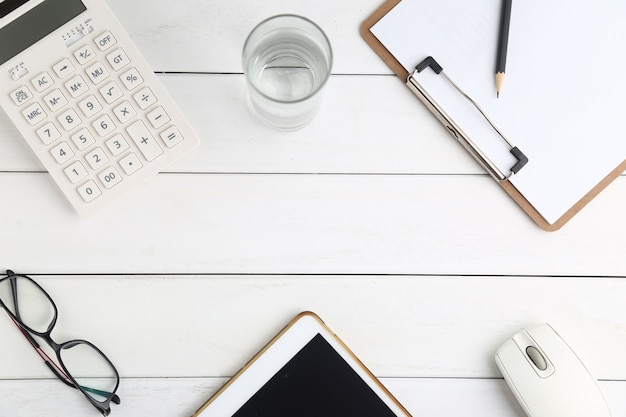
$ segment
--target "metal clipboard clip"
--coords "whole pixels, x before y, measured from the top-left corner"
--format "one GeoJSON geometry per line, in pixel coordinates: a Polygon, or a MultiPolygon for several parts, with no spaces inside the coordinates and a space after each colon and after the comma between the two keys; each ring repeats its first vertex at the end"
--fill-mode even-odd
{"type": "Polygon", "coordinates": [[[440,65],[430,55],[416,66],[415,70],[408,77],[406,84],[461,144],[489,173],[498,182],[508,180],[512,175],[517,173],[528,162],[528,158],[504,136],[475,101],[470,97],[455,83],[447,76],[440,65]],[[506,143],[508,146],[512,155],[518,160],[510,169],[510,172],[506,174],[501,171],[480,149],[432,98],[417,81],[416,78],[422,71],[430,67],[437,75],[443,75],[446,80],[476,108],[489,124],[506,143]]]}

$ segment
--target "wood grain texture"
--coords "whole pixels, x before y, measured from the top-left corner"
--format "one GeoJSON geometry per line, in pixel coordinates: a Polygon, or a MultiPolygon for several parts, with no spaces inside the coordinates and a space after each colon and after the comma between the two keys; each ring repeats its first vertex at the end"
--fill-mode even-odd
{"type": "MultiPolygon", "coordinates": [[[[244,0],[189,0],[176,4],[160,0],[107,0],[202,138],[199,149],[103,212],[89,219],[80,219],[70,208],[5,116],[0,111],[0,196],[0,267],[31,274],[52,294],[60,311],[54,339],[86,338],[101,347],[120,369],[122,405],[113,408],[112,416],[188,417],[299,311],[312,310],[319,314],[415,416],[524,417],[492,361],[495,349],[521,327],[547,320],[563,333],[600,381],[615,416],[625,415],[626,347],[626,265],[624,258],[626,177],[621,176],[559,232],[548,234],[539,229],[454,141],[360,38],[359,25],[383,0],[358,0],[303,2],[276,0],[255,4],[244,0]],[[276,133],[257,124],[246,111],[246,86],[241,72],[240,51],[248,31],[263,18],[283,12],[302,14],[319,23],[332,40],[336,61],[320,113],[310,127],[293,134],[276,133]]],[[[0,315],[0,416],[88,416],[97,414],[79,394],[55,381],[7,318],[0,315]]]]}
{"type": "MultiPolygon", "coordinates": [[[[452,415],[460,417],[522,417],[526,416],[513,397],[503,380],[479,379],[381,378],[382,382],[406,407],[413,416],[446,417],[452,415]]],[[[111,415],[118,417],[133,417],[143,415],[188,417],[213,393],[227,380],[220,378],[201,378],[143,379],[122,379],[121,392],[122,405],[113,407],[111,415]]],[[[16,381],[12,380],[0,381],[2,392],[12,396],[12,401],[0,403],[0,414],[24,417],[38,417],[44,415],[51,417],[64,417],[70,415],[95,415],[87,402],[81,399],[77,393],[54,381],[46,380],[16,381]]],[[[624,415],[626,408],[623,392],[626,387],[624,382],[604,381],[600,384],[614,416],[624,415]]]]}
{"type": "Polygon", "coordinates": [[[415,274],[605,276],[621,277],[626,274],[622,236],[626,228],[620,208],[626,189],[626,182],[621,178],[594,201],[557,234],[542,232],[488,176],[358,175],[222,175],[162,174],[151,180],[123,201],[89,219],[80,219],[57,192],[46,174],[0,173],[0,194],[11,197],[19,183],[19,204],[4,204],[2,231],[12,238],[0,240],[0,252],[5,262],[14,268],[38,273],[59,272],[122,273],[126,272],[297,273],[415,274]]]}
{"type": "MultiPolygon", "coordinates": [[[[578,352],[599,379],[626,380],[626,362],[621,359],[626,346],[626,318],[621,314],[626,280],[609,278],[586,278],[357,275],[139,275],[63,275],[34,275],[60,306],[60,318],[54,334],[57,339],[85,338],[97,344],[114,359],[122,375],[128,377],[195,377],[232,375],[300,311],[315,311],[378,377],[436,377],[495,378],[500,376],[493,359],[497,347],[521,328],[544,321],[551,322],[578,352]]],[[[8,319],[0,317],[0,334],[8,334],[0,348],[0,358],[5,358],[0,369],[0,378],[39,378],[48,376],[48,370],[37,358],[8,319]]]]}

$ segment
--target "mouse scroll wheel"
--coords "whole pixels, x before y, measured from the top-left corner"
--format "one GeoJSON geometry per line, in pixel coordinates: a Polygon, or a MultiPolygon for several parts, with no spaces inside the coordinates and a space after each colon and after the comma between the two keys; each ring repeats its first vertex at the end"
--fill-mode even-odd
{"type": "Polygon", "coordinates": [[[541,352],[536,348],[532,346],[528,346],[526,349],[526,353],[532,362],[539,370],[544,371],[547,369],[548,365],[546,360],[541,352]]]}

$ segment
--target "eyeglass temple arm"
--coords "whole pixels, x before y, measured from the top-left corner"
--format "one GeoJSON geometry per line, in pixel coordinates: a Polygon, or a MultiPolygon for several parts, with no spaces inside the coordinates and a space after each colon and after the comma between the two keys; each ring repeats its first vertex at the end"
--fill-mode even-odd
{"type": "MultiPolygon", "coordinates": [[[[9,316],[11,319],[38,354],[41,357],[45,364],[60,381],[72,388],[77,389],[76,385],[71,381],[64,371],[60,370],[57,364],[52,361],[49,357],[42,349],[38,342],[10,315],[9,316]]],[[[102,390],[92,388],[81,385],[80,387],[85,391],[99,395],[105,398],[111,396],[112,393],[102,390]]],[[[120,404],[121,400],[117,394],[113,394],[111,401],[116,404],[120,404]]]]}
{"type": "Polygon", "coordinates": [[[9,279],[10,284],[12,299],[14,307],[16,317],[21,320],[19,310],[18,300],[17,293],[17,287],[15,278],[16,274],[11,270],[6,269],[6,273],[9,279]]]}

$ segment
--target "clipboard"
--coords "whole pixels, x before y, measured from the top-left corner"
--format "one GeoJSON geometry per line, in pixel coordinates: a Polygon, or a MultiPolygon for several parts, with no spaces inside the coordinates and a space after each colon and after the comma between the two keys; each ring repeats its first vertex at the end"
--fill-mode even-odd
{"type": "MultiPolygon", "coordinates": [[[[618,159],[613,158],[610,162],[603,162],[597,171],[602,173],[583,192],[576,196],[575,200],[550,221],[543,215],[512,181],[508,179],[497,182],[501,187],[541,229],[548,231],[556,231],[562,227],[626,169],[626,147],[622,148],[619,144],[615,151],[618,159]]],[[[407,81],[411,73],[392,52],[388,46],[375,35],[373,28],[390,13],[402,2],[421,2],[440,3],[430,0],[387,0],[371,15],[363,22],[360,28],[361,36],[403,82],[407,81]]],[[[494,80],[497,36],[493,34],[492,43],[485,45],[487,49],[492,48],[493,52],[491,62],[486,64],[490,68],[484,76],[494,80]]],[[[434,18],[441,20],[442,27],[446,17],[456,12],[454,8],[442,4],[434,18]]],[[[511,55],[516,55],[515,47],[509,43],[509,66],[506,83],[510,83],[510,78],[514,78],[517,74],[509,73],[513,65],[524,65],[518,62],[511,64],[511,55]]],[[[569,9],[575,9],[573,13],[581,18],[586,12],[584,8],[573,5],[569,9]]],[[[420,19],[433,19],[432,13],[427,16],[412,16],[414,25],[420,25],[420,19]]],[[[573,182],[576,178],[567,178],[567,180],[558,180],[557,186],[569,187],[568,181],[573,182]]],[[[448,52],[444,51],[444,56],[434,58],[444,67],[448,52]]],[[[498,16],[500,4],[491,2],[494,16],[498,16]]],[[[428,38],[416,46],[419,48],[427,50],[428,38]]],[[[581,164],[574,160],[571,165],[575,169],[586,169],[581,164]]],[[[626,97],[626,83],[618,87],[619,91],[626,97]]],[[[535,154],[528,155],[530,160],[528,165],[531,170],[535,154]]],[[[618,66],[626,68],[626,59],[621,59],[618,66]]],[[[411,28],[397,28],[410,34],[411,28]]],[[[517,2],[513,6],[513,19],[516,13],[517,2]]],[[[522,30],[518,28],[512,23],[511,31],[522,30]]],[[[407,37],[406,42],[415,44],[415,40],[407,37]]],[[[601,34],[603,28],[595,28],[590,28],[601,34]]],[[[457,52],[454,47],[450,48],[449,55],[457,52]]],[[[432,36],[447,36],[440,33],[433,33],[432,36]]],[[[493,89],[489,92],[495,96],[495,83],[493,89]]],[[[507,84],[502,95],[507,95],[507,84]]],[[[540,157],[536,163],[545,163],[540,157]]],[[[497,26],[499,22],[497,18],[493,24],[497,26]]],[[[584,57],[581,57],[582,65],[585,65],[584,57]]],[[[419,58],[415,61],[414,66],[419,64],[419,58]]],[[[459,3],[474,3],[459,0],[459,3]]],[[[526,65],[539,65],[531,62],[526,65]]],[[[626,18],[626,13],[622,13],[622,17],[626,18]]],[[[620,30],[626,35],[626,29],[620,30]]],[[[423,59],[429,54],[423,53],[423,59]]],[[[496,125],[499,119],[495,116],[496,125]]],[[[585,2],[578,1],[581,6],[585,2]]],[[[626,143],[626,136],[622,139],[626,143]]],[[[434,113],[433,109],[427,106],[434,113]]]]}

